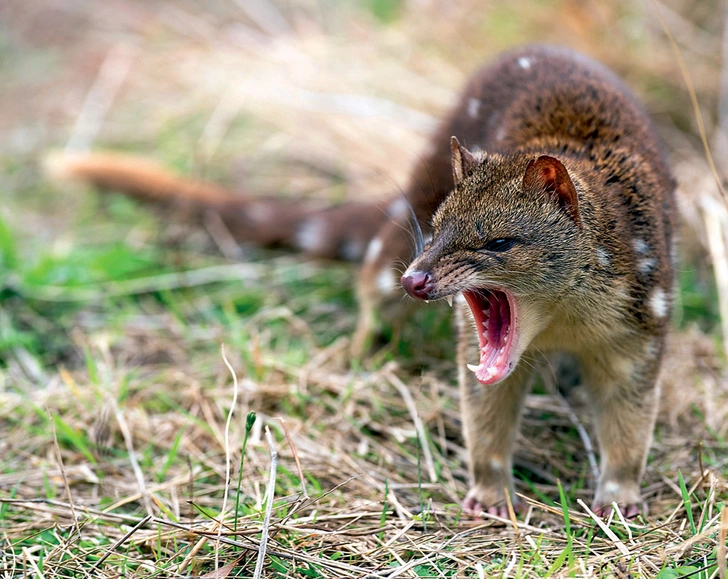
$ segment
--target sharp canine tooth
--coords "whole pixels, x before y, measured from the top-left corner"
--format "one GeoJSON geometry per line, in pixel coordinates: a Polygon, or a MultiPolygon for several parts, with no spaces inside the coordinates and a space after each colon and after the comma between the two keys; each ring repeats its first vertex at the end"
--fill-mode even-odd
{"type": "Polygon", "coordinates": [[[429,300],[424,300],[426,304],[429,304],[429,300]]]}
{"type": "Polygon", "coordinates": [[[465,366],[471,371],[476,373],[479,371],[480,367],[480,365],[476,365],[468,364],[465,366]]]}
{"type": "Polygon", "coordinates": [[[446,300],[450,308],[451,307],[453,306],[453,298],[451,295],[446,297],[446,300]]]}

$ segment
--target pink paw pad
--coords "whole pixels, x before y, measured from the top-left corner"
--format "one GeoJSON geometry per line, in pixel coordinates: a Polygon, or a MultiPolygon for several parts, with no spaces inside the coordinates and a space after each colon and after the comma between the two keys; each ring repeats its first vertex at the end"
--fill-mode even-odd
{"type": "MultiPolygon", "coordinates": [[[[633,519],[645,512],[642,504],[631,503],[630,504],[618,505],[623,516],[627,519],[633,519]]],[[[600,517],[605,518],[609,517],[613,511],[613,506],[610,504],[606,505],[595,505],[594,510],[593,508],[595,514],[600,517]]]]}
{"type": "MultiPolygon", "coordinates": [[[[507,505],[503,504],[495,506],[488,506],[480,503],[475,497],[469,496],[463,501],[463,509],[466,514],[472,517],[478,517],[485,513],[505,519],[510,519],[507,505]]],[[[522,514],[524,510],[520,502],[516,502],[514,505],[514,510],[516,514],[522,514]]]]}

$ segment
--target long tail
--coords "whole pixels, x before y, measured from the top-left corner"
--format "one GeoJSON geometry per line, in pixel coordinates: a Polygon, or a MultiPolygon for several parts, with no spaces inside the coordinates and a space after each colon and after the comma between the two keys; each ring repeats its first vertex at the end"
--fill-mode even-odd
{"type": "Polygon", "coordinates": [[[385,209],[373,203],[353,202],[322,208],[311,203],[272,197],[254,197],[238,194],[215,184],[180,177],[153,163],[134,157],[109,153],[61,154],[50,156],[46,162],[46,168],[51,178],[80,181],[93,185],[103,190],[117,191],[142,200],[164,205],[179,211],[186,218],[198,219],[209,212],[218,214],[235,240],[267,246],[283,246],[298,250],[312,256],[358,262],[362,260],[369,243],[389,218],[385,209]]]}

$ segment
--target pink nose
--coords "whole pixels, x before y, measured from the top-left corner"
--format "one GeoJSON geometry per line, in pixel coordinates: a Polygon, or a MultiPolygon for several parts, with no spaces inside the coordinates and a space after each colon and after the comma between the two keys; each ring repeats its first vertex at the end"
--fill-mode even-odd
{"type": "Polygon", "coordinates": [[[430,297],[434,289],[434,284],[432,277],[429,273],[416,270],[402,276],[401,281],[402,286],[409,295],[414,298],[424,300],[430,299],[430,297]]]}

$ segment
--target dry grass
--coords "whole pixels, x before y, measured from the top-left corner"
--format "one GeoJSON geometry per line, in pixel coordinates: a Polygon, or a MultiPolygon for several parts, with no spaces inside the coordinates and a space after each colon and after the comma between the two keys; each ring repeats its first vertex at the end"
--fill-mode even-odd
{"type": "MultiPolygon", "coordinates": [[[[8,193],[0,210],[0,252],[0,347],[0,576],[95,577],[569,577],[718,577],[720,518],[728,498],[728,389],[719,310],[727,320],[724,269],[709,265],[725,251],[728,222],[703,154],[685,83],[650,2],[404,2],[377,0],[365,3],[250,0],[223,2],[57,2],[37,0],[0,6],[2,64],[9,82],[0,110],[2,186],[8,193]],[[403,186],[432,128],[472,68],[507,46],[533,40],[569,43],[614,67],[646,101],[666,142],[678,177],[684,218],[681,299],[664,375],[665,400],[644,483],[651,514],[638,522],[596,520],[587,509],[595,482],[584,441],[593,431],[578,387],[565,397],[543,390],[529,397],[517,460],[528,515],[516,521],[463,519],[458,505],[467,487],[451,352],[452,339],[444,311],[420,311],[401,335],[359,368],[347,360],[347,338],[354,324],[350,270],[227,245],[223,240],[163,222],[118,198],[100,209],[93,194],[43,184],[36,161],[50,148],[115,147],[146,154],[186,172],[235,183],[245,190],[337,199],[384,196],[403,186]],[[128,249],[105,262],[100,277],[84,279],[88,249],[117,244],[128,249]],[[135,261],[131,279],[118,267],[135,261]],[[224,340],[230,370],[219,353],[224,340]],[[237,375],[237,404],[230,369],[237,375]]],[[[723,5],[676,0],[662,8],[695,84],[708,126],[708,141],[719,150],[719,80],[723,5]]]]}

